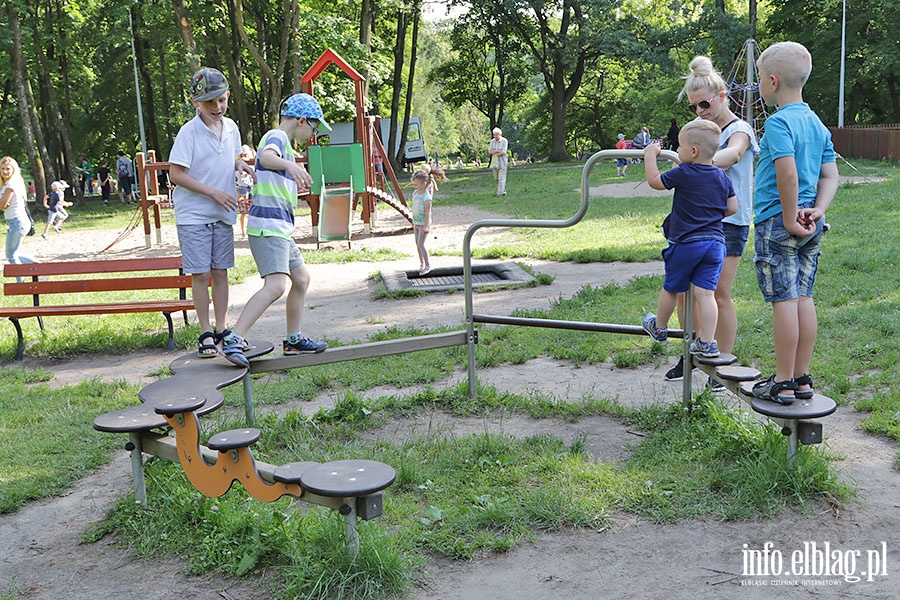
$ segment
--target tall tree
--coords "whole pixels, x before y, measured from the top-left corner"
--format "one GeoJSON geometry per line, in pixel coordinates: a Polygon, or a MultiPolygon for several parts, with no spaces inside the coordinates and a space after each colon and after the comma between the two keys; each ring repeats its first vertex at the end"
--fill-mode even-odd
{"type": "Polygon", "coordinates": [[[6,7],[7,16],[13,43],[9,49],[14,79],[15,93],[17,100],[23,139],[31,173],[38,191],[47,191],[46,178],[44,170],[44,163],[36,143],[36,133],[34,125],[38,120],[34,111],[34,102],[31,94],[25,58],[23,51],[23,42],[18,10],[13,0],[6,0],[6,7]]]}
{"type": "Polygon", "coordinates": [[[186,50],[186,57],[188,66],[191,73],[200,68],[201,63],[197,48],[197,44],[193,34],[191,24],[188,18],[188,13],[185,7],[184,0],[170,0],[175,14],[179,32],[186,50]]]}

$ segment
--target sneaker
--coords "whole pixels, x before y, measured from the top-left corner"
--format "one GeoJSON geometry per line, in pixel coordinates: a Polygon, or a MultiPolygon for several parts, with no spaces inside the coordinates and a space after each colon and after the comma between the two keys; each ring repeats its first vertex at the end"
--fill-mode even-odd
{"type": "Polygon", "coordinates": [[[54,226],[53,227],[54,231],[58,232],[56,233],[61,233],[62,231],[60,226],[56,225],[54,226]]]}
{"type": "Polygon", "coordinates": [[[419,275],[422,276],[426,275],[431,271],[431,267],[429,266],[425,266],[419,271],[419,275]]]}
{"type": "Polygon", "coordinates": [[[675,366],[668,370],[665,375],[665,379],[668,381],[679,381],[683,380],[684,370],[684,357],[680,356],[675,366]]]}
{"type": "Polygon", "coordinates": [[[726,391],[724,384],[714,378],[710,377],[707,381],[706,388],[710,388],[713,393],[718,393],[726,391]]]}
{"type": "Polygon", "coordinates": [[[647,312],[642,319],[642,327],[654,341],[661,343],[667,341],[667,329],[660,329],[657,325],[656,314],[647,312]]]}
{"type": "Polygon", "coordinates": [[[707,343],[698,337],[696,340],[690,344],[689,350],[691,354],[698,354],[708,358],[715,358],[719,356],[719,348],[716,340],[711,340],[707,343]]]}
{"type": "Polygon", "coordinates": [[[46,240],[48,239],[46,234],[42,233],[41,236],[42,239],[46,240]]]}
{"type": "Polygon", "coordinates": [[[316,353],[323,352],[327,347],[327,343],[323,342],[317,342],[303,336],[298,342],[293,343],[286,339],[283,342],[283,355],[292,355],[316,353]]]}

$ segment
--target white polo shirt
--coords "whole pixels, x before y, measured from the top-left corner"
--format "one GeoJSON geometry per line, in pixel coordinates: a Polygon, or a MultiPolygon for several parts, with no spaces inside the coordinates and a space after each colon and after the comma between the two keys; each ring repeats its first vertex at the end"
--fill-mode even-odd
{"type": "MultiPolygon", "coordinates": [[[[236,157],[241,154],[241,137],[237,126],[231,118],[224,117],[221,139],[202,122],[199,113],[180,128],[170,153],[169,162],[185,167],[187,173],[198,181],[237,197],[234,166],[236,157]]],[[[228,211],[209,197],[192,191],[177,185],[172,193],[177,224],[206,224],[218,221],[233,225],[236,221],[236,211],[228,211]]]]}

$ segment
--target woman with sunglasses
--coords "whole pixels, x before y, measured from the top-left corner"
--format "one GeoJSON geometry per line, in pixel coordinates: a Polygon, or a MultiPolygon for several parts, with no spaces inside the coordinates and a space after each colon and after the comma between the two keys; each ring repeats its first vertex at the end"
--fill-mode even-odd
{"type": "MultiPolygon", "coordinates": [[[[722,76],[713,66],[710,59],[705,56],[697,56],[689,63],[690,72],[685,79],[684,87],[679,97],[686,96],[689,102],[687,110],[698,118],[716,123],[722,130],[719,148],[713,159],[713,164],[727,171],[738,200],[738,211],[733,215],[725,218],[723,223],[726,240],[726,256],[715,295],[719,313],[715,337],[719,343],[720,352],[731,353],[735,342],[737,327],[737,317],[732,298],[732,289],[741,257],[747,240],[752,219],[753,168],[754,158],[760,151],[753,128],[732,111],[729,103],[727,86],[722,76]]],[[[667,373],[666,380],[677,380],[683,377],[683,358],[667,373]]],[[[683,309],[683,296],[679,303],[679,320],[683,309]]],[[[713,379],[710,384],[715,388],[723,387],[713,379]]]]}

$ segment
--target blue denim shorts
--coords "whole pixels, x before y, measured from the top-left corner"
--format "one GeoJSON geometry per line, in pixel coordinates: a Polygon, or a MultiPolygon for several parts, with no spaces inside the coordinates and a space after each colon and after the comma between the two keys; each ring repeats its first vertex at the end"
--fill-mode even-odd
{"type": "Polygon", "coordinates": [[[725,236],[726,256],[742,256],[749,234],[750,227],[746,225],[737,225],[723,221],[723,228],[725,236]]]}
{"type": "Polygon", "coordinates": [[[183,260],[183,269],[186,274],[196,275],[206,273],[212,269],[221,270],[226,270],[234,267],[234,234],[232,225],[219,222],[215,222],[207,224],[200,224],[176,225],[177,232],[183,260]]]}
{"type": "Polygon", "coordinates": [[[708,290],[716,290],[724,259],[725,246],[720,240],[700,240],[686,243],[670,244],[662,253],[665,264],[665,274],[663,288],[667,291],[673,293],[681,293],[687,291],[691,283],[700,288],[708,290]]]}
{"type": "MultiPolygon", "coordinates": [[[[803,296],[812,297],[821,242],[824,235],[824,218],[817,223],[815,233],[806,237],[799,237],[786,232],[781,213],[755,225],[755,251],[754,263],[756,267],[758,284],[766,302],[777,302],[791,300],[803,296]]],[[[800,208],[812,206],[806,203],[800,208]]]]}

